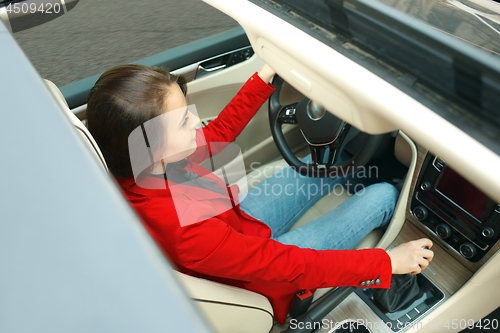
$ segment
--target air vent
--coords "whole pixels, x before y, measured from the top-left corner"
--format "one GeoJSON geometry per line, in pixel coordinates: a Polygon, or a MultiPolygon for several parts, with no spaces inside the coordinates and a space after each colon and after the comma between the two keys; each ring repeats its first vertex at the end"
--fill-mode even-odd
{"type": "Polygon", "coordinates": [[[433,162],[433,165],[439,172],[440,170],[441,172],[445,165],[445,161],[437,157],[436,157],[433,162]]]}

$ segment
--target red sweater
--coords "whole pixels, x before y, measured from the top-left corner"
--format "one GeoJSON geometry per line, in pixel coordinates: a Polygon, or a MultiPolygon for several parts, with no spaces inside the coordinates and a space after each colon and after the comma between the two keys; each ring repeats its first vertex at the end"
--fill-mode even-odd
{"type": "MultiPolygon", "coordinates": [[[[183,273],[239,287],[265,295],[271,302],[276,320],[282,325],[285,320],[294,294],[303,289],[313,289],[338,286],[359,286],[362,281],[380,279],[380,288],[390,288],[392,267],[389,256],[383,249],[351,250],[330,250],[320,251],[282,244],[271,239],[271,230],[267,225],[247,215],[240,210],[237,202],[228,196],[192,186],[174,183],[155,177],[149,177],[144,181],[148,188],[160,188],[159,183],[167,189],[147,189],[137,186],[133,179],[118,179],[126,197],[141,217],[146,228],[176,268],[183,273]]],[[[274,90],[272,86],[263,82],[255,73],[214,121],[202,129],[206,142],[233,142],[274,90]]],[[[217,182],[219,186],[225,188],[225,184],[220,179],[198,164],[209,157],[209,150],[201,135],[197,135],[198,148],[188,159],[193,163],[185,168],[217,182]]],[[[211,154],[217,154],[222,147],[211,147],[211,154]]]]}

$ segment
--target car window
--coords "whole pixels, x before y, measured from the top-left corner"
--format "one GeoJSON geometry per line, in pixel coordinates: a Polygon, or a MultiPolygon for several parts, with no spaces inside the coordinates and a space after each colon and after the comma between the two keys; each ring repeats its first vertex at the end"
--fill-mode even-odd
{"type": "Polygon", "coordinates": [[[16,40],[42,77],[50,80],[60,87],[102,72],[116,65],[133,62],[160,52],[237,27],[238,23],[228,16],[199,0],[186,0],[182,1],[168,0],[143,0],[139,2],[130,0],[87,0],[79,1],[77,5],[65,14],[51,21],[13,34],[16,40]]]}

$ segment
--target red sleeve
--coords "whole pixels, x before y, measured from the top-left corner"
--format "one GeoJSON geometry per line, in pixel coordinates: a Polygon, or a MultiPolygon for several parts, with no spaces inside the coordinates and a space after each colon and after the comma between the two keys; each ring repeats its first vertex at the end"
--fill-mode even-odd
{"type": "Polygon", "coordinates": [[[273,85],[265,83],[255,72],[247,81],[237,94],[221,112],[216,119],[210,122],[207,126],[196,131],[203,131],[203,135],[198,135],[196,140],[198,147],[194,153],[188,158],[194,162],[200,163],[209,157],[208,150],[214,155],[220,152],[226,145],[217,145],[209,146],[213,142],[224,142],[228,143],[234,141],[257,112],[265,101],[267,100],[274,90],[273,85]]]}
{"type": "Polygon", "coordinates": [[[178,239],[177,254],[182,265],[194,271],[209,275],[245,281],[288,282],[300,289],[311,289],[338,286],[359,286],[362,281],[380,279],[381,284],[372,287],[389,288],[392,274],[390,258],[384,250],[380,249],[352,250],[328,250],[318,251],[310,249],[303,249],[296,246],[282,244],[274,240],[265,238],[244,235],[236,231],[222,221],[216,218],[212,218],[199,223],[181,228],[178,239]]]}

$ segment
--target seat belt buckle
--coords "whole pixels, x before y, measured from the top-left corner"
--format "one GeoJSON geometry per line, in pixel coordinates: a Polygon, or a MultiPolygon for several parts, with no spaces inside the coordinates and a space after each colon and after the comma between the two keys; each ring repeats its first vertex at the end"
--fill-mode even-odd
{"type": "Polygon", "coordinates": [[[307,312],[307,311],[309,307],[312,303],[313,298],[313,294],[309,289],[305,289],[296,293],[293,298],[289,313],[292,318],[296,318],[301,315],[307,312]]]}

